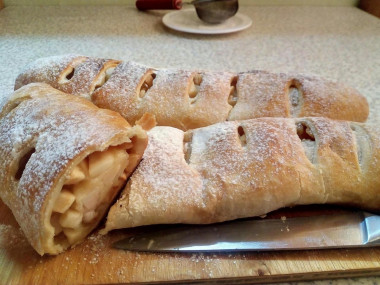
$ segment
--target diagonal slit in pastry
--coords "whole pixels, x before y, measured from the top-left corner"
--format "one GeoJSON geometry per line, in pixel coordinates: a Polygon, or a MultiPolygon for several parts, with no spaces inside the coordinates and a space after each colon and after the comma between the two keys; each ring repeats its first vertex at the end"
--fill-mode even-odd
{"type": "Polygon", "coordinates": [[[107,82],[112,75],[119,62],[111,61],[109,61],[105,63],[97,76],[94,81],[91,85],[91,93],[100,88],[107,82]]]}
{"type": "Polygon", "coordinates": [[[200,86],[203,80],[203,77],[201,73],[196,73],[190,82],[188,92],[189,100],[190,104],[194,104],[196,102],[197,98],[199,92],[201,87],[200,86]]]}
{"type": "Polygon", "coordinates": [[[301,141],[305,154],[311,163],[316,163],[317,157],[316,151],[317,145],[315,134],[315,132],[312,127],[310,123],[302,120],[296,122],[296,128],[297,134],[299,138],[301,141]]]}
{"type": "Polygon", "coordinates": [[[59,84],[63,84],[68,82],[74,77],[75,73],[77,67],[86,60],[86,57],[79,57],[75,59],[61,72],[61,73],[58,78],[58,82],[59,84]]]}
{"type": "Polygon", "coordinates": [[[303,105],[303,92],[301,83],[298,80],[294,79],[290,82],[289,83],[288,92],[290,111],[291,116],[294,117],[299,117],[299,115],[302,109],[303,105]]]}
{"type": "Polygon", "coordinates": [[[132,172],[140,161],[148,142],[146,130],[155,125],[154,117],[146,113],[134,126],[130,126],[118,113],[97,107],[85,99],[58,91],[47,84],[35,83],[20,88],[10,97],[8,102],[0,112],[3,116],[0,121],[0,152],[2,156],[0,163],[0,197],[11,210],[30,243],[39,254],[57,254],[80,242],[95,229],[132,172]]]}
{"type": "Polygon", "coordinates": [[[17,171],[15,175],[15,179],[18,180],[20,180],[25,169],[27,163],[32,155],[35,151],[35,148],[33,147],[23,155],[19,161],[19,163],[17,171]]]}
{"type": "Polygon", "coordinates": [[[350,123],[350,127],[353,133],[355,141],[355,144],[358,162],[360,167],[361,171],[365,172],[368,168],[368,163],[366,162],[370,161],[370,158],[372,154],[372,147],[370,138],[367,132],[363,126],[357,123],[351,122],[350,123]]]}
{"type": "Polygon", "coordinates": [[[153,85],[153,81],[154,81],[156,77],[156,73],[153,71],[149,71],[147,74],[146,73],[142,79],[141,85],[138,88],[138,95],[141,100],[153,85]]]}
{"type": "Polygon", "coordinates": [[[243,127],[241,126],[240,125],[237,129],[237,133],[238,135],[239,141],[242,147],[245,147],[247,145],[247,141],[246,134],[243,127]]]}
{"type": "Polygon", "coordinates": [[[235,77],[231,78],[230,85],[230,91],[228,99],[228,104],[232,106],[232,107],[236,105],[238,99],[237,88],[238,76],[233,76],[235,77]]]}
{"type": "Polygon", "coordinates": [[[191,155],[192,149],[192,132],[186,132],[184,136],[183,147],[184,156],[185,160],[189,165],[190,162],[191,155]]]}

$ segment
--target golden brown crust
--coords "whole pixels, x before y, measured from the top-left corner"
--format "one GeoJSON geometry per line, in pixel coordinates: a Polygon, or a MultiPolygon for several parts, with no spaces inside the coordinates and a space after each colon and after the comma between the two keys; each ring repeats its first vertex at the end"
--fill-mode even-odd
{"type": "Polygon", "coordinates": [[[369,111],[367,100],[355,89],[338,82],[329,81],[321,78],[261,71],[252,71],[235,74],[227,72],[195,71],[156,69],[135,63],[78,56],[62,56],[37,60],[18,76],[15,86],[16,89],[29,82],[46,82],[61,90],[90,99],[99,107],[110,109],[118,112],[132,124],[146,112],[156,115],[158,125],[170,126],[186,130],[205,126],[228,120],[239,120],[263,117],[300,117],[311,116],[362,122],[367,119],[369,111]]]}
{"type": "Polygon", "coordinates": [[[47,83],[53,87],[66,93],[78,95],[90,100],[91,95],[98,86],[102,84],[104,79],[106,70],[116,67],[121,61],[86,57],[87,56],[65,55],[63,56],[55,56],[47,58],[41,58],[31,63],[17,78],[15,84],[15,90],[27,84],[35,82],[40,82],[47,83]]]}
{"type": "MultiPolygon", "coordinates": [[[[54,204],[64,184],[74,167],[93,153],[105,151],[113,147],[121,147],[132,142],[137,147],[128,148],[130,163],[125,171],[124,180],[130,174],[139,161],[147,143],[147,136],[145,132],[140,126],[132,127],[116,112],[100,109],[90,102],[79,97],[63,93],[42,82],[25,86],[15,92],[1,111],[0,130],[0,197],[12,211],[21,228],[36,251],[41,254],[47,253],[56,254],[66,248],[68,244],[60,244],[54,240],[50,218],[54,204]],[[134,160],[133,168],[130,160],[134,160]]],[[[106,197],[109,205],[122,185],[118,184],[118,188],[109,193],[113,197],[106,197]]],[[[105,214],[108,206],[101,205],[101,215],[105,214]]],[[[87,234],[97,225],[85,229],[87,234]]],[[[101,216],[97,216],[98,223],[101,216]]]]}
{"type": "Polygon", "coordinates": [[[207,121],[207,124],[214,123],[225,120],[228,113],[231,108],[227,102],[230,87],[229,82],[232,75],[227,73],[215,73],[213,77],[208,74],[202,75],[196,72],[191,72],[179,70],[166,70],[162,69],[158,70],[150,68],[131,62],[126,62],[117,66],[109,80],[100,88],[95,91],[92,96],[92,100],[97,106],[114,110],[120,113],[130,122],[134,122],[140,118],[146,112],[154,114],[159,125],[164,125],[176,127],[182,129],[189,129],[203,126],[207,121]],[[196,76],[200,76],[203,83],[202,87],[192,93],[190,89],[196,76]],[[145,88],[147,77],[154,75],[153,85],[145,88]]]}
{"type": "Polygon", "coordinates": [[[278,73],[279,74],[259,71],[254,72],[248,72],[239,74],[237,84],[238,100],[236,104],[229,115],[228,120],[242,120],[263,117],[326,117],[334,119],[363,122],[367,119],[369,111],[368,103],[364,97],[360,95],[358,91],[353,88],[338,82],[334,82],[315,77],[278,73]]]}
{"type": "Polygon", "coordinates": [[[323,80],[315,77],[308,77],[296,76],[296,82],[303,96],[303,105],[298,115],[292,117],[304,117],[308,116],[313,117],[326,117],[338,120],[343,120],[361,122],[365,122],[369,113],[369,108],[367,100],[355,89],[342,83],[323,80]]]}
{"type": "Polygon", "coordinates": [[[142,161],[130,179],[120,198],[110,210],[104,232],[114,229],[150,224],[165,223],[211,223],[245,217],[258,216],[282,207],[305,204],[322,204],[327,203],[349,205],[375,211],[380,209],[379,183],[380,171],[380,131],[363,124],[332,120],[324,118],[301,118],[297,119],[275,118],[263,118],[250,120],[225,122],[185,132],[169,127],[157,127],[149,132],[149,144],[142,161]]]}
{"type": "Polygon", "coordinates": [[[152,115],[148,113],[145,113],[140,119],[135,122],[137,126],[138,125],[141,126],[144,130],[148,131],[155,127],[157,124],[155,117],[155,116],[152,115]]]}
{"type": "Polygon", "coordinates": [[[186,162],[183,158],[183,137],[184,133],[181,130],[169,127],[156,127],[150,131],[153,135],[149,137],[149,142],[150,148],[147,148],[144,155],[148,160],[142,160],[132,176],[133,180],[127,184],[126,189],[122,192],[122,196],[110,209],[107,220],[107,230],[112,229],[125,227],[127,222],[129,226],[135,226],[147,224],[191,222],[195,217],[202,218],[203,214],[202,181],[200,176],[197,171],[188,166],[186,162]],[[161,153],[155,155],[156,150],[161,153]],[[184,209],[186,209],[186,213],[184,216],[184,209]]]}

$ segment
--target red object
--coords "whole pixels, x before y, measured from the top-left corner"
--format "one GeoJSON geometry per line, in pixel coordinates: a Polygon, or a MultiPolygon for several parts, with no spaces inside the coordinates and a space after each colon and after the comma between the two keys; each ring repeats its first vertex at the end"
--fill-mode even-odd
{"type": "Polygon", "coordinates": [[[182,8],[182,0],[136,0],[136,5],[137,9],[142,10],[146,10],[165,9],[176,9],[178,10],[182,8]]]}

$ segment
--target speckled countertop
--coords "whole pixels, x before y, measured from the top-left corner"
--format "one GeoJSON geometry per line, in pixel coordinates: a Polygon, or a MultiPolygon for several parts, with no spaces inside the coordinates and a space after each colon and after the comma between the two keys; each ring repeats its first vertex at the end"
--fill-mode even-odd
{"type": "Polygon", "coordinates": [[[190,69],[195,68],[219,70],[243,71],[251,69],[265,69],[277,72],[295,72],[319,75],[331,79],[349,83],[367,97],[371,105],[370,122],[380,121],[380,20],[354,7],[266,7],[244,6],[240,8],[240,12],[250,16],[254,23],[249,29],[233,34],[213,36],[186,34],[170,30],[163,26],[161,19],[165,11],[138,12],[133,6],[101,7],[69,7],[65,6],[35,7],[10,6],[0,11],[0,95],[4,96],[12,90],[14,81],[17,75],[26,64],[40,57],[68,53],[77,53],[86,55],[136,61],[156,67],[178,67],[190,69]]]}
{"type": "MultiPolygon", "coordinates": [[[[380,122],[380,20],[354,7],[241,7],[240,12],[250,16],[254,24],[246,30],[237,33],[213,36],[188,34],[172,31],[162,26],[161,19],[166,11],[139,12],[132,6],[82,7],[53,6],[49,7],[15,6],[0,10],[0,101],[12,92],[15,78],[26,64],[40,57],[69,53],[136,61],[156,67],[179,67],[187,69],[200,69],[242,71],[253,69],[264,69],[277,72],[293,72],[323,76],[329,79],[343,81],[358,89],[370,102],[370,123],[380,122]]],[[[343,279],[328,281],[316,281],[311,284],[380,284],[380,278],[343,279]]],[[[310,284],[309,281],[296,284],[310,284]]]]}

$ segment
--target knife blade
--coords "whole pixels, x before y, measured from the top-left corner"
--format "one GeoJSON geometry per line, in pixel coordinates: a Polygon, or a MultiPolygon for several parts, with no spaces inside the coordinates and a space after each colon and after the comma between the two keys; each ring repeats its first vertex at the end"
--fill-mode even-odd
{"type": "Polygon", "coordinates": [[[258,251],[291,250],[366,247],[380,246],[380,216],[371,213],[360,211],[353,212],[313,216],[269,219],[256,219],[240,220],[208,225],[199,225],[177,226],[173,228],[156,230],[122,239],[113,244],[115,248],[133,251],[178,252],[202,252],[225,251],[258,251]]]}

